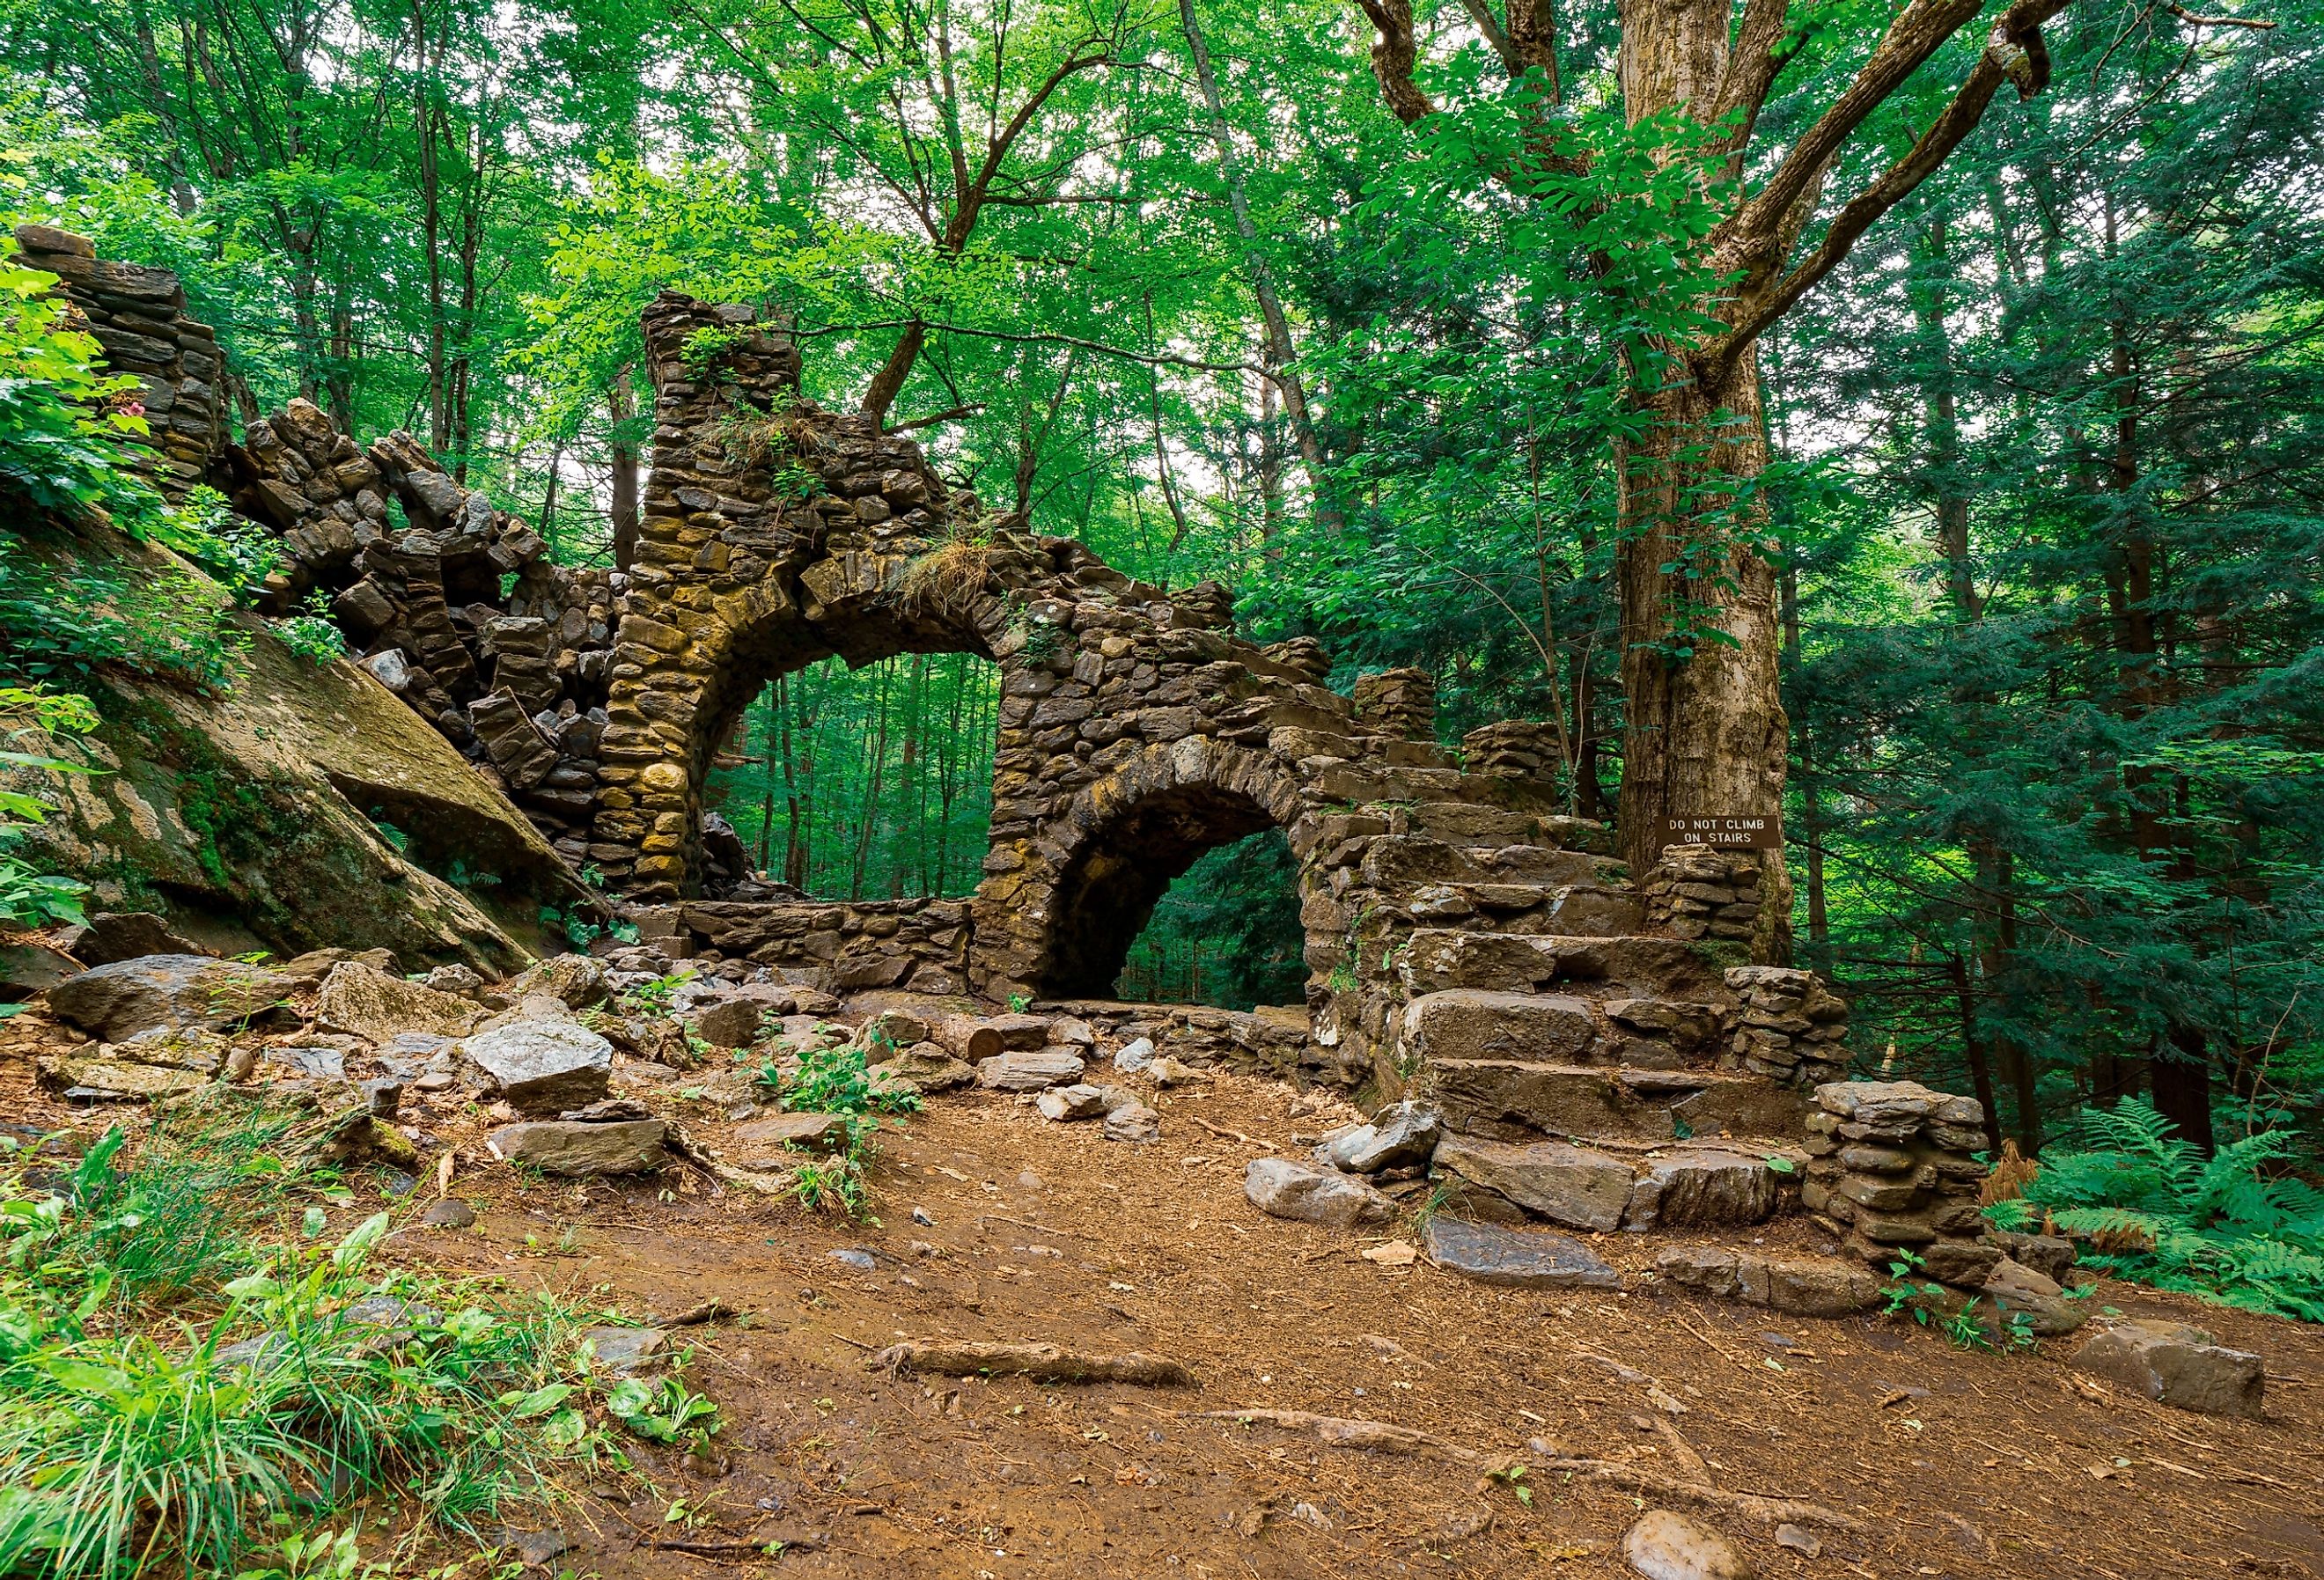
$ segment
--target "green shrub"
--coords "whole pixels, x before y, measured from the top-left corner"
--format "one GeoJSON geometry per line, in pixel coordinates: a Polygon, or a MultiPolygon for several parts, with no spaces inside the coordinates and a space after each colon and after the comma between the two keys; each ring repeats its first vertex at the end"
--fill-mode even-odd
{"type": "MultiPolygon", "coordinates": [[[[21,1173],[0,1188],[0,1574],[58,1580],[121,1580],[163,1566],[225,1575],[290,1518],[312,1529],[346,1510],[473,1534],[518,1503],[546,1496],[549,1467],[566,1459],[627,1464],[604,1426],[641,1413],[650,1428],[667,1422],[672,1402],[655,1393],[642,1413],[626,1391],[619,1411],[592,1377],[578,1312],[550,1297],[512,1298],[474,1282],[370,1269],[389,1219],[382,1213],[325,1245],[321,1208],[306,1209],[303,1234],[284,1245],[264,1234],[294,1183],[264,1147],[282,1122],[256,1116],[227,1128],[150,1138],[134,1168],[120,1168],[125,1141],[116,1129],[49,1191],[29,1189],[21,1173]]],[[[702,1406],[679,1389],[673,1409],[691,1419],[702,1406]]]]}
{"type": "Polygon", "coordinates": [[[2024,1185],[2023,1200],[1997,1203],[1987,1211],[2004,1227],[2033,1227],[2043,1212],[2061,1229],[2084,1242],[2082,1263],[2163,1289],[2190,1292],[2217,1303],[2312,1321],[2324,1321],[2324,1192],[2289,1173],[2284,1165],[2297,1155],[2297,1141],[2288,1131],[2264,1131],[2222,1146],[2210,1158],[2173,1132],[2168,1121],[2144,1099],[2127,1098],[2112,1108],[2088,1110],[2073,1137],[2042,1152],[2039,1172],[2024,1185]]]}

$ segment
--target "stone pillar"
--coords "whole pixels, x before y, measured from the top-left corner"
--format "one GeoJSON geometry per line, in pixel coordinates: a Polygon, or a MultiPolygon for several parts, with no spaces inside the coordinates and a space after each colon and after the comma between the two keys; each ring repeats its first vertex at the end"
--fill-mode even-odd
{"type": "Polygon", "coordinates": [[[1743,1000],[1730,1046],[1731,1064],[1800,1089],[1844,1079],[1848,1063],[1848,1004],[1807,970],[1775,966],[1748,966],[1725,971],[1725,984],[1743,1000]]]}
{"type": "Polygon", "coordinates": [[[1561,765],[1554,725],[1547,722],[1516,720],[1489,725],[1469,732],[1462,739],[1463,772],[1479,776],[1553,782],[1561,765]]]}
{"type": "Polygon", "coordinates": [[[1979,1243],[1985,1225],[1978,1197],[1987,1169],[1969,1154],[1985,1145],[1982,1106],[1971,1098],[1946,1095],[1912,1082],[1833,1082],[1816,1088],[1816,1109],[1807,1119],[1806,1150],[1811,1155],[1802,1197],[1803,1206],[1843,1240],[1849,1252],[1883,1269],[1904,1249],[1922,1259],[1917,1276],[1963,1288],[1979,1289],[2001,1260],[2000,1250],[1979,1243]]]}
{"type": "Polygon", "coordinates": [[[1386,670],[1357,679],[1352,692],[1357,721],[1371,733],[1397,740],[1434,742],[1436,688],[1434,676],[1427,670],[1408,668],[1386,670]]]}
{"type": "Polygon", "coordinates": [[[1646,873],[1640,884],[1647,907],[1646,926],[1650,934],[1683,939],[1730,939],[1748,944],[1753,936],[1759,909],[1760,861],[1755,851],[1689,845],[1665,846],[1660,861],[1646,873]]]}

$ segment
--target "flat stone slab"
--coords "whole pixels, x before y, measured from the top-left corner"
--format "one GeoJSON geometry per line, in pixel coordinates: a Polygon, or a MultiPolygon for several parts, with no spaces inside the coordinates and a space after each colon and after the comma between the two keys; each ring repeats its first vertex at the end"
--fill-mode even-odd
{"type": "Polygon", "coordinates": [[[1394,1203],[1358,1178],[1284,1159],[1262,1158],[1250,1161],[1246,1173],[1246,1198],[1269,1215],[1342,1228],[1384,1221],[1393,1214],[1394,1203]]]}
{"type": "Polygon", "coordinates": [[[596,1371],[616,1376],[629,1376],[657,1368],[666,1356],[669,1335],[660,1328],[601,1326],[586,1328],[581,1335],[592,1347],[596,1371]]]}
{"type": "Polygon", "coordinates": [[[1440,1215],[1430,1217],[1423,1234],[1423,1252],[1438,1267],[1482,1283],[1513,1288],[1620,1288],[1620,1274],[1572,1237],[1554,1233],[1511,1231],[1440,1215]]]}
{"type": "Polygon", "coordinates": [[[1502,1197],[1528,1212],[1570,1226],[1601,1232],[1618,1229],[1631,1198],[1634,1173],[1628,1162],[1557,1141],[1520,1145],[1448,1134],[1440,1142],[1434,1156],[1437,1167],[1502,1197]]]}
{"type": "Polygon", "coordinates": [[[1031,1092],[1080,1081],[1085,1068],[1085,1061],[1075,1052],[1062,1049],[1045,1048],[1005,1052],[985,1059],[978,1064],[978,1084],[991,1089],[1012,1092],[1031,1092]]]}
{"type": "Polygon", "coordinates": [[[549,1113],[579,1107],[605,1097],[609,1090],[613,1047],[607,1039],[576,1022],[531,1019],[468,1037],[461,1045],[463,1058],[504,1098],[523,1113],[549,1113]]]}
{"type": "Polygon", "coordinates": [[[2256,1418],[2264,1415],[2264,1365],[2261,1356],[2217,1345],[2208,1332],[2190,1326],[2154,1321],[2133,1321],[2100,1332],[2086,1342],[2072,1361],[2076,1368],[2105,1378],[2166,1405],[2202,1413],[2256,1418]]]}
{"type": "Polygon", "coordinates": [[[669,1164],[670,1157],[663,1145],[668,1127],[659,1120],[646,1120],[606,1123],[559,1121],[521,1123],[493,1130],[487,1140],[495,1154],[512,1164],[526,1164],[555,1176],[583,1178],[651,1173],[669,1164]]]}
{"type": "Polygon", "coordinates": [[[208,1084],[208,1076],[198,1071],[93,1057],[61,1056],[39,1059],[35,1067],[41,1085],[59,1092],[69,1102],[124,1101],[151,1102],[191,1092],[208,1084]]]}
{"type": "Polygon", "coordinates": [[[408,982],[360,961],[347,961],[335,966],[324,980],[316,1003],[316,1025],[322,1030],[350,1035],[377,1045],[392,1041],[400,1033],[420,1032],[447,1037],[460,1036],[476,1024],[484,1011],[473,1001],[408,982]]]}

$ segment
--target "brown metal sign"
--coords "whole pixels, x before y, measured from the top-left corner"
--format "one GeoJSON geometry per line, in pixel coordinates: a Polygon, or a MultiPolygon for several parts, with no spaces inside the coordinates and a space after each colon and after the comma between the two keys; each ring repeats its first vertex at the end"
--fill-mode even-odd
{"type": "Polygon", "coordinates": [[[1782,845],[1780,818],[1771,814],[1749,815],[1712,815],[1665,818],[1659,845],[1696,845],[1729,848],[1778,849],[1782,845]]]}

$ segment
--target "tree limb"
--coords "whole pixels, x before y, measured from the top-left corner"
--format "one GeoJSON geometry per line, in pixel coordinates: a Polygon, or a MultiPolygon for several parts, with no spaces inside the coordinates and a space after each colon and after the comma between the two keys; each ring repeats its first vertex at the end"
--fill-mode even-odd
{"type": "MultiPolygon", "coordinates": [[[[2022,97],[2029,97],[2047,83],[2047,54],[2040,40],[2039,24],[2064,9],[2070,0],[2020,0],[1997,22],[1974,69],[1932,125],[1869,187],[1840,208],[1817,247],[1773,286],[1753,291],[1748,278],[1738,299],[1745,308],[1730,330],[1705,353],[1704,362],[1715,367],[1732,361],[1805,292],[1841,261],[1868,228],[1936,170],[1977,125],[2004,79],[2014,81],[2022,97]]],[[[1764,191],[1720,228],[1744,223],[1769,194],[1764,191]]],[[[1774,226],[1763,210],[1756,223],[1774,226]]],[[[1757,245],[1775,237],[1754,238],[1757,245]]]]}

